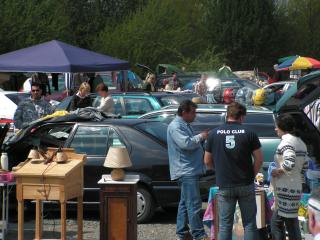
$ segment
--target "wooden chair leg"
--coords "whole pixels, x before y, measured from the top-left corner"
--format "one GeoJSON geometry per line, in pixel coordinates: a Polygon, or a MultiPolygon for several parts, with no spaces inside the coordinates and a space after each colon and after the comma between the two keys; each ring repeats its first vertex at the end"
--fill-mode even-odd
{"type": "Polygon", "coordinates": [[[64,201],[65,202],[60,202],[61,212],[61,240],[66,240],[66,202],[64,201]]]}
{"type": "Polygon", "coordinates": [[[41,200],[36,200],[36,219],[35,234],[35,238],[36,240],[40,240],[42,236],[42,208],[41,204],[42,204],[41,200]]]}
{"type": "Polygon", "coordinates": [[[24,202],[23,200],[19,200],[18,203],[18,240],[23,240],[24,223],[24,202]]]}
{"type": "Polygon", "coordinates": [[[81,196],[82,197],[78,197],[77,209],[77,213],[78,229],[78,240],[82,240],[83,238],[83,197],[81,196]]]}

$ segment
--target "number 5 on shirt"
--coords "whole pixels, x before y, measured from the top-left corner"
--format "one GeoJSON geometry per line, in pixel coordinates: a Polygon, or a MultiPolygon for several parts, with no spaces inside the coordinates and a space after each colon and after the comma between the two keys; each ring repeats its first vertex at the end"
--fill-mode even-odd
{"type": "Polygon", "coordinates": [[[226,140],[225,144],[227,149],[231,149],[235,148],[236,143],[235,142],[235,136],[233,135],[228,135],[226,136],[226,140]]]}

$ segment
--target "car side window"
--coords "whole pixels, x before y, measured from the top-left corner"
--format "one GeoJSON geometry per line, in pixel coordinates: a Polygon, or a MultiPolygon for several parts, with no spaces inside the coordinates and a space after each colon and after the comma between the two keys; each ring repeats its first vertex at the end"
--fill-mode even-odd
{"type": "Polygon", "coordinates": [[[72,148],[74,148],[77,153],[85,153],[88,155],[105,155],[106,153],[108,138],[108,133],[109,129],[108,127],[98,126],[79,126],[75,134],[70,146],[72,148]]]}
{"type": "Polygon", "coordinates": [[[250,113],[249,112],[245,118],[244,123],[244,124],[254,131],[258,136],[259,137],[277,137],[275,130],[275,126],[273,116],[272,114],[250,113]]]}
{"type": "Polygon", "coordinates": [[[121,102],[121,97],[112,97],[114,102],[114,113],[117,114],[124,115],[124,114],[121,102]]]}
{"type": "MultiPolygon", "coordinates": [[[[64,145],[70,134],[72,130],[74,125],[73,124],[69,125],[51,125],[51,124],[43,127],[39,129],[35,130],[35,132],[32,136],[31,142],[32,142],[37,145],[41,144],[39,145],[46,147],[55,147],[57,148],[64,145]]],[[[30,141],[29,137],[26,141],[30,141]]]]}
{"type": "Polygon", "coordinates": [[[141,115],[149,112],[153,110],[154,110],[148,99],[142,98],[126,98],[124,99],[125,105],[125,107],[127,115],[141,115]]]}
{"type": "Polygon", "coordinates": [[[103,156],[107,154],[109,147],[114,146],[124,146],[123,142],[120,137],[113,128],[108,127],[104,126],[79,126],[69,147],[74,148],[77,153],[85,153],[88,155],[94,155],[103,156]]]}
{"type": "Polygon", "coordinates": [[[114,129],[110,128],[109,133],[109,135],[107,147],[107,149],[108,147],[107,152],[110,147],[116,147],[125,146],[125,145],[118,134],[114,129]]]}

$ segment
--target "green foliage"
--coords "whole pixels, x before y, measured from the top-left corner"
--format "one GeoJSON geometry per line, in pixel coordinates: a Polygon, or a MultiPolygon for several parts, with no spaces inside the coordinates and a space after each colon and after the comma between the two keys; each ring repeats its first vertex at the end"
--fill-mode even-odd
{"type": "Polygon", "coordinates": [[[190,71],[215,70],[224,63],[229,64],[234,69],[271,68],[279,57],[297,54],[319,58],[320,54],[320,4],[320,0],[0,0],[0,54],[54,39],[58,39],[71,44],[105,53],[117,57],[129,60],[133,64],[138,62],[154,67],[160,63],[168,63],[186,67],[190,71]]]}
{"type": "Polygon", "coordinates": [[[187,1],[179,0],[164,0],[160,1],[152,0],[143,8],[132,16],[129,16],[125,21],[114,28],[107,27],[100,37],[102,51],[108,54],[127,59],[134,63],[139,62],[154,66],[159,63],[167,63],[176,64],[180,63],[186,58],[197,58],[202,51],[207,49],[208,45],[208,41],[203,36],[203,29],[201,25],[201,5],[196,3],[200,1],[192,0],[187,1]]]}
{"type": "Polygon", "coordinates": [[[205,4],[204,23],[207,27],[209,37],[216,45],[219,50],[225,51],[228,62],[232,67],[248,69],[265,62],[269,56],[273,53],[274,35],[276,25],[274,21],[274,3],[270,0],[207,0],[205,4]]]}

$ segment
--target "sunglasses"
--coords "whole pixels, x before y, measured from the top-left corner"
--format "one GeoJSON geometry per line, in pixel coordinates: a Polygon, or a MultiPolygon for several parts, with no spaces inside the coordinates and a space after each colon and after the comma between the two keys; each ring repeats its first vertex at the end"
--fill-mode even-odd
{"type": "Polygon", "coordinates": [[[35,92],[40,92],[40,89],[33,89],[30,91],[35,92]]]}

